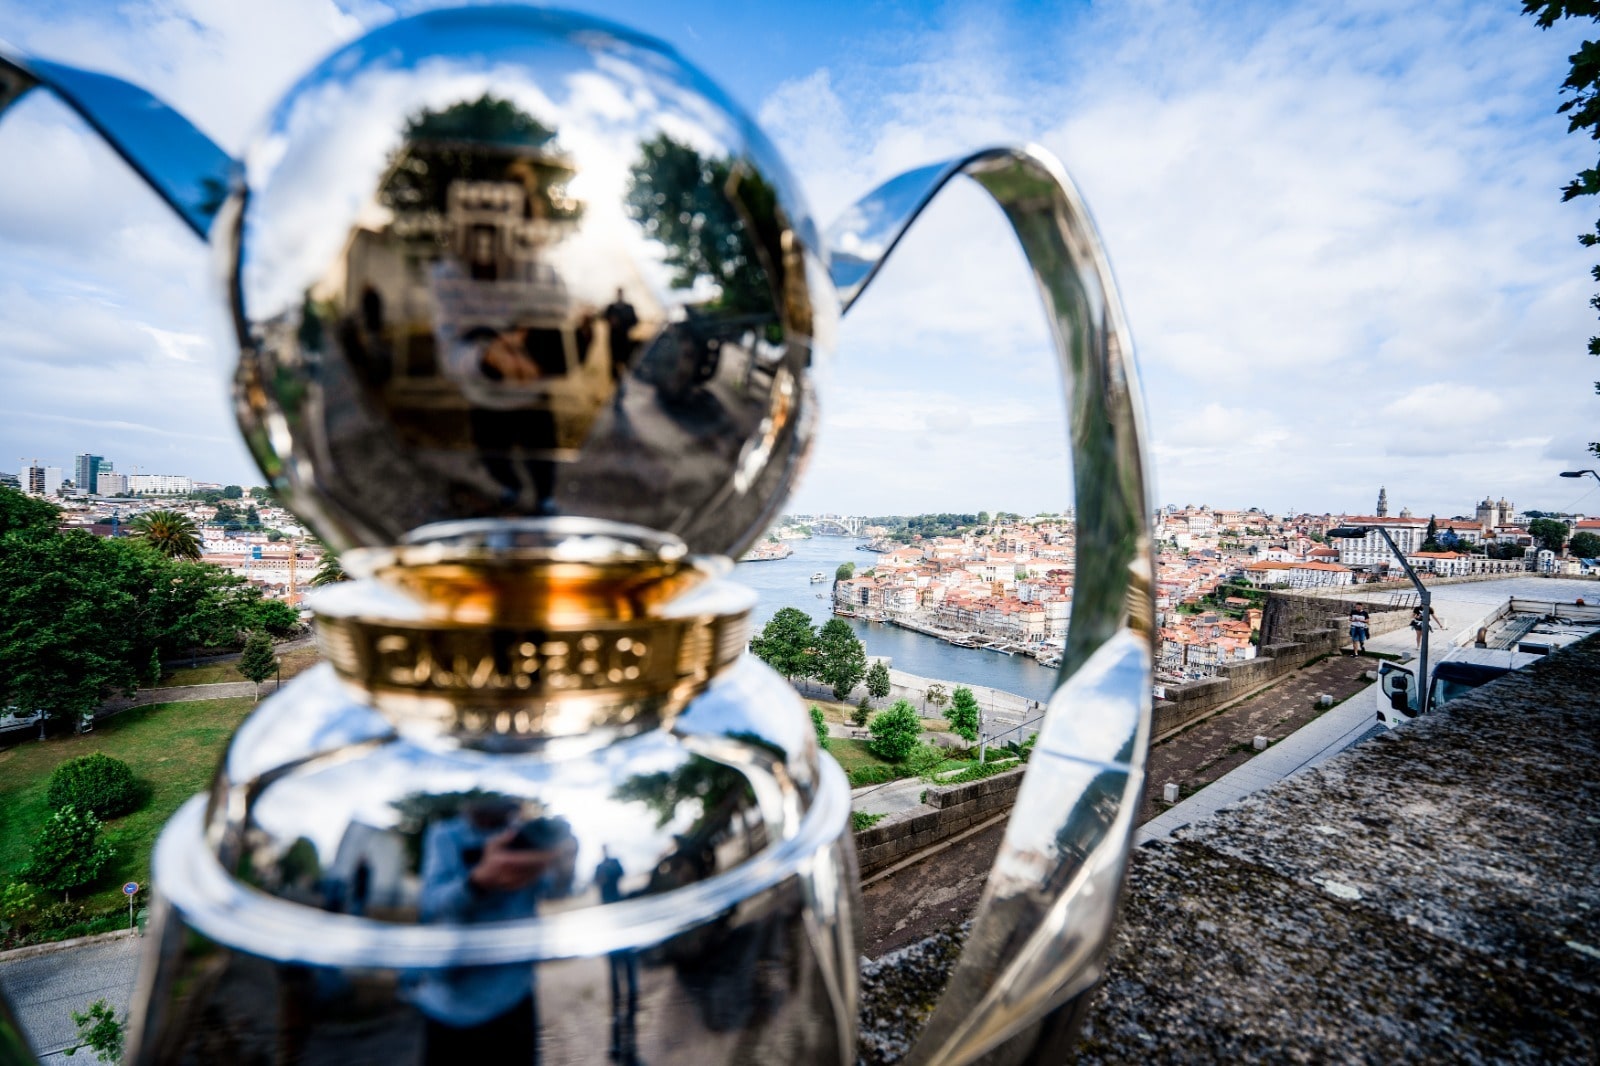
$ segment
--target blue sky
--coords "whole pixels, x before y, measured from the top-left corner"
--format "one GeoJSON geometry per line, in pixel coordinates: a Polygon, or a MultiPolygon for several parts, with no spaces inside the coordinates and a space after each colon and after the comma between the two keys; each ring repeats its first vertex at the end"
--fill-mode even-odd
{"type": "MultiPolygon", "coordinates": [[[[1366,511],[1383,483],[1393,504],[1422,513],[1467,513],[1486,492],[1532,506],[1600,511],[1600,492],[1557,478],[1600,433],[1599,362],[1583,350],[1594,327],[1588,253],[1576,243],[1600,204],[1561,204],[1558,188],[1596,153],[1553,112],[1581,26],[1540,31],[1510,3],[1103,3],[652,4],[616,1],[583,8],[663,38],[726,87],[783,149],[824,225],[856,196],[900,170],[987,144],[1037,140],[1063,158],[1097,218],[1128,308],[1144,381],[1160,502],[1366,511]]],[[[143,469],[225,481],[256,480],[221,397],[226,364],[206,251],[63,108],[37,95],[13,109],[0,136],[0,186],[0,470],[32,457],[63,466],[85,449],[143,469]]],[[[793,510],[1055,510],[1069,501],[1061,404],[1035,296],[999,214],[972,189],[954,188],[935,204],[843,325],[821,439],[793,510]]],[[[37,4],[0,0],[0,35],[32,52],[137,79],[237,153],[279,93],[333,46],[418,5],[287,0],[266,4],[190,1],[37,4]]]]}

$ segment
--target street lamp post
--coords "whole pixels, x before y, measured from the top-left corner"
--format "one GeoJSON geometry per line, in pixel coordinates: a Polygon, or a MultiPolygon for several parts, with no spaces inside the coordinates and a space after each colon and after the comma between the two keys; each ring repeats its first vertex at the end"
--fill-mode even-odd
{"type": "Polygon", "coordinates": [[[1430,688],[1428,671],[1429,641],[1432,620],[1431,593],[1407,561],[1386,529],[1381,526],[1342,526],[1329,531],[1328,536],[1337,539],[1364,539],[1370,532],[1377,532],[1383,539],[1418,592],[1422,615],[1419,635],[1418,682],[1420,689],[1418,697],[1418,714],[1428,714],[1430,704],[1430,688]]]}
{"type": "Polygon", "coordinates": [[[982,705],[979,701],[978,708],[979,721],[978,726],[979,742],[980,748],[978,761],[980,765],[984,764],[986,760],[986,744],[985,723],[982,705]]]}
{"type": "Polygon", "coordinates": [[[1585,470],[1563,471],[1558,475],[1563,478],[1580,478],[1586,474],[1595,477],[1597,481],[1600,481],[1600,474],[1592,469],[1583,469],[1585,470]]]}

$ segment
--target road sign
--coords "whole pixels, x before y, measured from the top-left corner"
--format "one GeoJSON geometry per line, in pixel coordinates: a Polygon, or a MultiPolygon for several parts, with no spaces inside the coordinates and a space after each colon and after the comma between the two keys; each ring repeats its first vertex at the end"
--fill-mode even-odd
{"type": "Polygon", "coordinates": [[[128,897],[129,915],[129,929],[134,928],[135,921],[134,910],[134,898],[140,887],[138,883],[130,881],[126,883],[122,886],[123,893],[128,897]]]}

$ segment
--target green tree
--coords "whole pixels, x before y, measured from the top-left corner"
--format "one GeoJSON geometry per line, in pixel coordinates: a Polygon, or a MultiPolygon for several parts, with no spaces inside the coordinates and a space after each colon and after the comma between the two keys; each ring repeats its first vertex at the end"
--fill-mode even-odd
{"type": "Polygon", "coordinates": [[[243,633],[253,628],[284,635],[299,627],[297,612],[215,566],[168,558],[131,539],[96,538],[86,532],[22,529],[0,536],[0,684],[0,706],[18,705],[68,717],[93,710],[115,691],[130,692],[149,679],[152,661],[195,647],[239,646],[243,633]]]}
{"type": "Polygon", "coordinates": [[[932,682],[926,688],[924,694],[924,704],[932,704],[937,714],[949,701],[950,695],[945,685],[939,682],[932,682]]]}
{"type": "Polygon", "coordinates": [[[393,156],[391,170],[379,195],[385,205],[405,214],[441,217],[447,212],[449,188],[461,181],[516,182],[528,197],[528,211],[536,218],[553,221],[578,218],[583,208],[566,193],[565,184],[574,174],[556,142],[557,132],[510,101],[486,94],[473,100],[457,103],[442,110],[423,109],[407,122],[404,148],[393,156]]]}
{"type": "MultiPolygon", "coordinates": [[[[1571,95],[1557,109],[1557,113],[1569,115],[1569,132],[1586,131],[1591,140],[1600,140],[1600,41],[1585,40],[1577,52],[1571,54],[1569,75],[1560,88],[1562,95],[1571,95]]],[[[1600,4],[1592,0],[1524,0],[1523,12],[1535,17],[1538,27],[1547,29],[1564,18],[1577,18],[1600,22],[1600,4]]],[[[1583,169],[1562,190],[1563,202],[1600,193],[1600,165],[1583,169]]],[[[1578,239],[1586,248],[1600,245],[1600,221],[1593,229],[1580,235],[1578,239]]],[[[1600,336],[1588,339],[1589,354],[1600,356],[1600,336]]],[[[1600,442],[1590,442],[1589,447],[1593,454],[1600,456],[1600,442]]],[[[1592,278],[1600,282],[1600,265],[1591,269],[1592,278]]],[[[1590,305],[1600,311],[1600,295],[1590,299],[1590,305]]],[[[1600,382],[1595,382],[1595,391],[1600,394],[1600,382]]]]}
{"type": "Polygon", "coordinates": [[[47,800],[52,807],[59,809],[73,807],[101,818],[113,818],[132,810],[139,801],[139,789],[131,768],[124,762],[101,753],[93,753],[67,760],[53,769],[48,782],[47,800]]]}
{"type": "Polygon", "coordinates": [[[907,701],[903,699],[873,717],[869,726],[871,737],[868,743],[869,750],[880,758],[890,762],[902,762],[917,748],[922,730],[921,720],[914,707],[907,701]]]}
{"type": "Polygon", "coordinates": [[[866,675],[866,682],[868,694],[872,699],[882,699],[889,695],[891,688],[891,682],[888,668],[884,660],[878,659],[873,662],[866,675]]]}
{"type": "Polygon", "coordinates": [[[260,630],[277,637],[287,636],[300,627],[299,613],[290,605],[282,601],[266,598],[253,589],[249,589],[257,595],[241,597],[236,606],[236,617],[239,628],[246,630],[260,630]]]}
{"type": "Polygon", "coordinates": [[[188,516],[169,510],[156,510],[142,513],[130,522],[130,535],[140,540],[164,556],[198,561],[202,554],[198,530],[188,516]]]}
{"type": "MultiPolygon", "coordinates": [[[[756,314],[772,312],[776,295],[745,218],[759,231],[772,214],[772,192],[746,167],[735,174],[735,160],[729,157],[704,157],[694,148],[663,133],[642,145],[642,157],[631,167],[631,181],[625,202],[631,215],[642,227],[646,236],[660,242],[666,250],[665,263],[674,270],[673,285],[686,291],[708,281],[717,287],[718,296],[709,304],[716,309],[756,314]]],[[[769,254],[766,260],[780,266],[782,260],[769,254]]]]}
{"type": "Polygon", "coordinates": [[[240,500],[243,496],[243,491],[241,486],[237,485],[228,485],[223,488],[220,494],[223,499],[234,500],[240,500]]]}
{"type": "Polygon", "coordinates": [[[1568,551],[1573,556],[1581,558],[1595,558],[1600,557],[1600,534],[1584,531],[1580,531],[1572,535],[1568,545],[1568,551]]]}
{"type": "Polygon", "coordinates": [[[278,661],[274,653],[271,640],[265,633],[253,632],[247,637],[238,666],[240,673],[255,684],[255,698],[259,702],[259,689],[260,683],[272,676],[278,668],[278,661]]]}
{"type": "Polygon", "coordinates": [[[817,677],[831,687],[836,700],[845,700],[867,674],[867,662],[864,646],[846,621],[839,618],[833,618],[824,624],[817,638],[817,677]]]}
{"type": "Polygon", "coordinates": [[[1425,539],[1419,550],[1430,552],[1439,552],[1445,550],[1437,538],[1438,530],[1438,524],[1435,516],[1431,516],[1426,530],[1425,539]]]}
{"type": "Polygon", "coordinates": [[[782,608],[776,613],[750,645],[752,652],[792,683],[795,679],[812,676],[817,664],[817,633],[809,615],[796,608],[782,608]]]}
{"type": "Polygon", "coordinates": [[[1567,523],[1555,519],[1539,518],[1529,523],[1528,530],[1540,547],[1559,554],[1564,546],[1570,529],[1567,523]]]}
{"type": "Polygon", "coordinates": [[[848,580],[853,577],[856,568],[854,562],[847,561],[838,565],[835,575],[835,583],[848,580]]]}
{"type": "Polygon", "coordinates": [[[115,1011],[105,999],[101,998],[90,1005],[85,1013],[72,1012],[72,1017],[77,1028],[79,1043],[75,1046],[63,1049],[64,1056],[73,1057],[78,1050],[85,1049],[94,1051],[98,1060],[104,1063],[116,1063],[122,1060],[124,1037],[124,1025],[116,1017],[115,1011]]]}
{"type": "Polygon", "coordinates": [[[110,842],[101,839],[101,821],[91,813],[69,805],[52,813],[43,826],[33,846],[30,859],[21,872],[22,879],[46,891],[63,893],[63,899],[70,899],[70,891],[93,881],[116,852],[110,842]]]}
{"type": "Polygon", "coordinates": [[[338,556],[330,550],[325,549],[321,563],[309,582],[311,587],[321,587],[349,580],[349,576],[343,568],[338,556]]]}
{"type": "Polygon", "coordinates": [[[813,704],[810,708],[810,714],[819,746],[826,751],[829,746],[829,737],[827,723],[823,712],[819,706],[813,704]]]}
{"type": "Polygon", "coordinates": [[[871,716],[872,710],[868,696],[863,696],[853,710],[851,718],[853,723],[858,727],[865,727],[871,716]]]}
{"type": "Polygon", "coordinates": [[[56,531],[59,518],[59,509],[41,499],[35,498],[13,489],[0,487],[0,537],[18,533],[37,535],[47,535],[56,531]]]}
{"type": "Polygon", "coordinates": [[[951,707],[947,717],[953,732],[969,742],[975,742],[978,738],[981,713],[978,701],[970,688],[961,685],[955,689],[952,695],[951,707]]]}

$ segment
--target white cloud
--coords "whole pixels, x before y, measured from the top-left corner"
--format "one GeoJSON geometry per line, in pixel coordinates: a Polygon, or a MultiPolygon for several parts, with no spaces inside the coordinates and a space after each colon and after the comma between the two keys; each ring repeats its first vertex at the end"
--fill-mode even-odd
{"type": "MultiPolygon", "coordinates": [[[[1575,30],[1541,31],[1503,4],[1207,4],[1125,1],[1031,19],[1021,52],[1006,9],[970,2],[939,9],[935,28],[902,32],[794,74],[758,111],[825,224],[869,188],[902,170],[989,144],[1038,140],[1064,157],[1098,221],[1122,288],[1140,355],[1160,499],[1274,507],[1368,508],[1379,484],[1418,513],[1458,513],[1485,492],[1563,507],[1572,493],[1552,472],[1582,463],[1597,422],[1588,254],[1573,239],[1593,221],[1593,204],[1561,205],[1557,190],[1594,152],[1553,113],[1575,30]]],[[[230,354],[206,251],[57,103],[28,98],[0,124],[0,155],[27,163],[0,169],[0,370],[6,384],[0,448],[64,460],[85,449],[228,481],[251,476],[219,395],[230,354]]],[[[1059,385],[1027,269],[1000,213],[973,187],[943,193],[844,323],[818,452],[795,507],[861,510],[1057,509],[1067,489],[1059,385]]],[[[238,152],[273,100],[318,58],[388,12],[368,3],[353,16],[326,0],[243,5],[220,0],[179,0],[70,11],[0,0],[0,26],[24,48],[135,79],[184,110],[228,149],[238,152]]],[[[605,101],[619,116],[637,100],[605,101]]]]}
{"type": "MultiPolygon", "coordinates": [[[[1553,113],[1572,33],[1543,33],[1512,11],[1458,4],[1423,10],[1328,4],[1250,8],[1238,20],[1201,5],[1107,5],[1099,18],[1080,25],[1061,73],[1004,76],[1004,58],[935,34],[908,45],[900,69],[876,72],[866,91],[840,95],[861,80],[832,72],[802,79],[776,93],[762,115],[825,211],[894,171],[986,142],[1036,138],[1063,156],[1097,217],[1129,309],[1150,405],[1152,446],[1162,499],[1338,509],[1369,506],[1379,484],[1418,511],[1460,512],[1486,487],[1524,499],[1564,500],[1549,448],[1575,463],[1600,414],[1589,388],[1587,258],[1574,239],[1593,209],[1560,205],[1557,189],[1593,153],[1553,113]],[[874,93],[870,86],[909,84],[909,91],[874,93]]],[[[868,363],[881,367],[862,387],[924,364],[926,351],[983,350],[994,361],[1041,362],[1043,337],[1018,257],[975,206],[921,221],[844,328],[840,377],[868,363]]],[[[800,497],[816,507],[849,490],[850,456],[868,479],[877,446],[856,433],[846,455],[826,455],[800,497]]],[[[990,444],[977,438],[946,480],[964,487],[950,507],[989,501],[990,444]]],[[[1003,394],[938,363],[952,401],[985,405],[1003,394]]]]}

